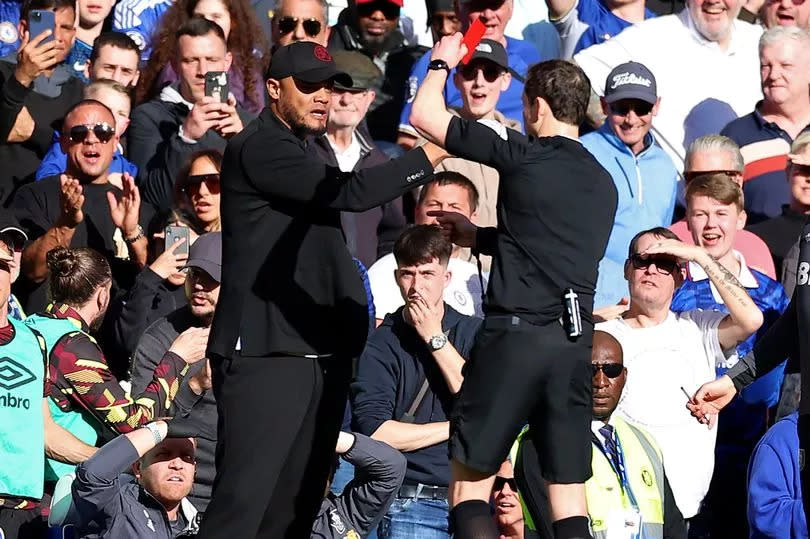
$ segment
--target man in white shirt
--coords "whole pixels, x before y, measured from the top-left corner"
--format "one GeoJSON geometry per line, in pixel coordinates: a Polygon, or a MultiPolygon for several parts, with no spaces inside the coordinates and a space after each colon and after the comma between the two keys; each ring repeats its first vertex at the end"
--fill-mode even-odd
{"type": "Polygon", "coordinates": [[[606,42],[585,49],[574,56],[574,60],[585,71],[598,95],[604,95],[603,81],[614,66],[633,60],[643,64],[656,74],[659,95],[667,104],[652,123],[657,140],[673,159],[678,170],[683,170],[685,148],[695,139],[706,134],[719,132],[725,124],[739,116],[748,113],[762,96],[759,78],[758,43],[763,28],[736,19],[741,7],[741,0],[686,0],[687,7],[681,13],[646,20],[628,28],[606,42]]]}
{"type": "MultiPolygon", "coordinates": [[[[427,214],[432,211],[442,211],[457,212],[474,221],[479,199],[478,191],[470,180],[456,172],[444,171],[435,173],[435,179],[421,189],[415,210],[415,224],[439,224],[435,217],[427,214]]],[[[444,290],[444,301],[459,313],[469,316],[483,316],[481,305],[483,292],[486,285],[486,275],[479,276],[477,265],[458,258],[459,247],[455,246],[448,265],[448,271],[451,275],[450,282],[444,290]]],[[[405,303],[395,282],[394,273],[397,267],[392,253],[381,258],[368,269],[368,276],[374,301],[376,321],[378,326],[388,313],[392,313],[405,303]]]]}
{"type": "Polygon", "coordinates": [[[628,372],[627,383],[617,410],[620,416],[650,432],[658,442],[667,465],[667,475],[678,506],[686,519],[695,515],[708,489],[713,470],[716,429],[696,424],[686,407],[686,392],[691,395],[702,383],[715,379],[715,365],[728,359],[726,352],[735,353],[734,348],[759,329],[763,321],[762,313],[736,278],[708,254],[704,248],[680,242],[672,232],[664,228],[656,228],[637,234],[631,242],[625,268],[631,299],[629,309],[620,317],[597,325],[597,329],[610,333],[621,343],[628,372]],[[693,262],[703,269],[727,305],[730,314],[697,310],[676,314],[670,311],[673,294],[685,278],[683,262],[693,262]]]}

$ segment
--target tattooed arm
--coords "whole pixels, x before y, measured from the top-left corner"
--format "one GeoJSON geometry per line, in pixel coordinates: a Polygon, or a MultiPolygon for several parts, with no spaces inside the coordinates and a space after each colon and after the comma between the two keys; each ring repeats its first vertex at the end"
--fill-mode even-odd
{"type": "Polygon", "coordinates": [[[702,248],[698,246],[688,245],[676,240],[664,239],[653,244],[643,253],[648,255],[661,254],[668,254],[683,260],[694,262],[702,267],[718,291],[729,312],[725,319],[721,321],[718,330],[718,338],[723,349],[731,349],[757,331],[763,323],[763,314],[737,279],[730,271],[721,265],[702,248]]]}

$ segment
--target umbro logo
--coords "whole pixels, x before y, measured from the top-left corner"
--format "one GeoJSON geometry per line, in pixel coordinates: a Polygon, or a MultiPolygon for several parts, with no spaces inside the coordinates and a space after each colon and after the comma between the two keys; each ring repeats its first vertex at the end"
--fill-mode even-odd
{"type": "Polygon", "coordinates": [[[36,376],[26,367],[17,361],[8,357],[2,357],[0,360],[0,388],[10,390],[27,384],[36,380],[36,376]]]}

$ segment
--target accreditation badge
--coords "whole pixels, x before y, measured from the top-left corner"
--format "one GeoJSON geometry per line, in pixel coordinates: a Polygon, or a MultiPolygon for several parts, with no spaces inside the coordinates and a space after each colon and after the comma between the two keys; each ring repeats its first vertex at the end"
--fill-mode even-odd
{"type": "Polygon", "coordinates": [[[607,520],[606,539],[639,539],[641,536],[641,514],[635,509],[614,511],[609,514],[607,520]]]}

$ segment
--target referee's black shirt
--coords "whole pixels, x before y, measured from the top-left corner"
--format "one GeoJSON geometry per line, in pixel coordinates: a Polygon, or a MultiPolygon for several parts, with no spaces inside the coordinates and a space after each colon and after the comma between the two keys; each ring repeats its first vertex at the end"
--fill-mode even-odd
{"type": "Polygon", "coordinates": [[[541,325],[557,319],[563,314],[562,293],[569,286],[578,294],[583,318],[590,322],[599,260],[603,257],[617,208],[617,192],[610,175],[578,141],[565,137],[527,137],[513,130],[505,129],[507,141],[485,124],[453,117],[446,133],[446,148],[451,154],[488,165],[498,170],[500,177],[497,205],[498,229],[480,229],[478,237],[478,250],[494,256],[484,309],[487,314],[514,314],[531,323],[541,325]]]}

